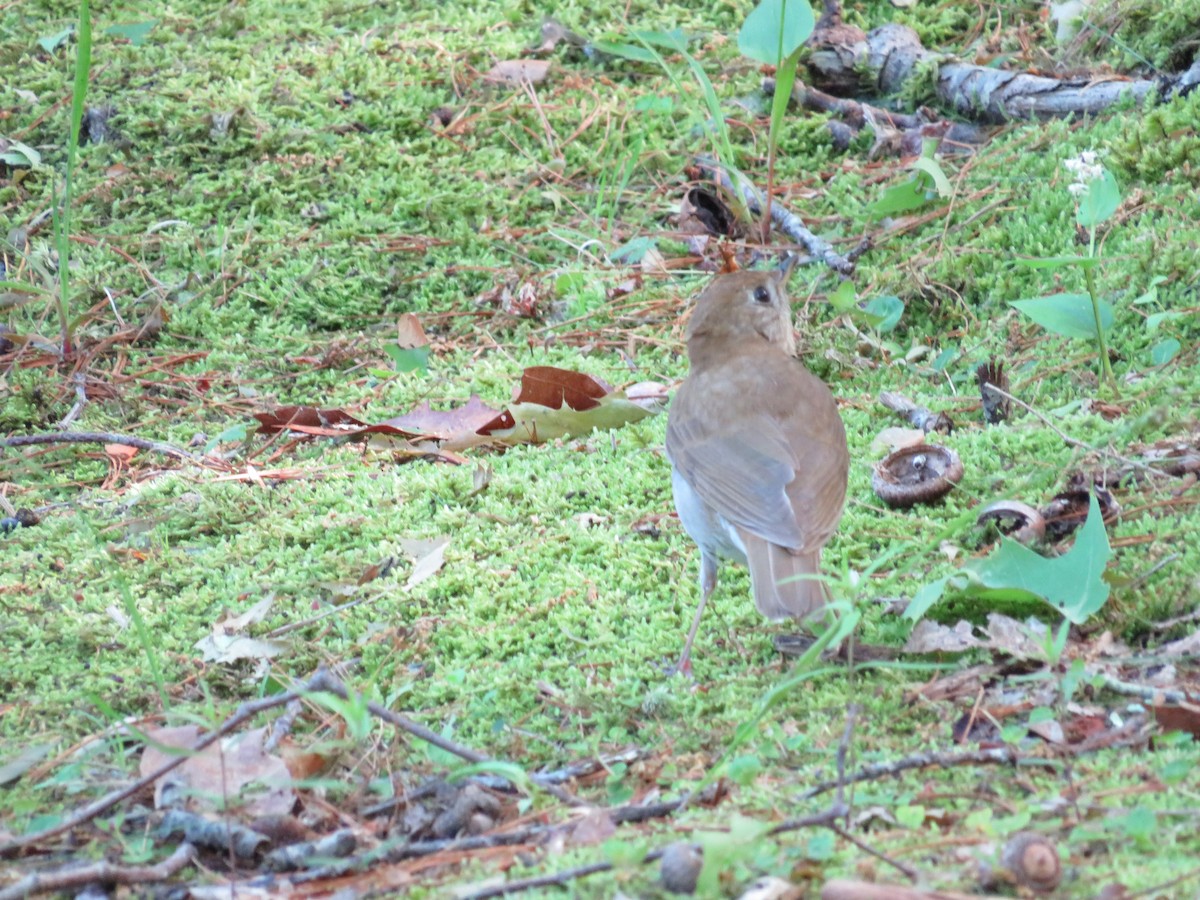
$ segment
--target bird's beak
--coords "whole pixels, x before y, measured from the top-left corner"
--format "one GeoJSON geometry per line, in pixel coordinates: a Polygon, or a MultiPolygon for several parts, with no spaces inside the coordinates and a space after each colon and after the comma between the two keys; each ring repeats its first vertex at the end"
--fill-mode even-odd
{"type": "Polygon", "coordinates": [[[798,255],[794,253],[788,253],[781,262],[775,271],[776,280],[780,284],[786,284],[790,276],[792,271],[798,260],[798,255]]]}

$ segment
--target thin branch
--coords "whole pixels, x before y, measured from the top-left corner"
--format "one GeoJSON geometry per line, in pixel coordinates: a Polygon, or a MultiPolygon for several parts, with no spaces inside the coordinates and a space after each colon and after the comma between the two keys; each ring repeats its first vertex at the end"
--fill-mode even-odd
{"type": "Polygon", "coordinates": [[[170,444],[132,436],[111,433],[62,431],[56,432],[0,438],[0,447],[17,447],[61,443],[110,443],[128,446],[165,455],[212,468],[226,468],[211,461],[170,444]]]}
{"type": "Polygon", "coordinates": [[[82,373],[76,372],[72,377],[76,397],[76,401],[70,410],[57,424],[58,429],[67,429],[81,414],[88,401],[85,384],[85,379],[82,373]]]}
{"type": "Polygon", "coordinates": [[[909,878],[914,884],[920,880],[920,873],[914,868],[891,857],[862,840],[854,836],[838,824],[831,824],[826,826],[835,833],[864,852],[895,868],[909,878]]]}
{"type": "Polygon", "coordinates": [[[1156,477],[1167,478],[1171,476],[1144,463],[1119,455],[1113,452],[1099,449],[1080,440],[1069,436],[1059,428],[1045,415],[1030,405],[993,384],[988,384],[988,391],[1004,397],[1032,414],[1055,433],[1067,444],[1100,455],[1106,455],[1134,468],[1144,471],[1156,477]]]}
{"type": "MultiPolygon", "coordinates": [[[[868,249],[869,244],[860,245],[848,256],[843,256],[835,252],[830,244],[810,231],[796,215],[788,210],[781,202],[770,203],[770,216],[783,233],[805,249],[810,256],[823,262],[841,275],[846,276],[853,274],[855,267],[854,259],[868,249]]],[[[730,177],[724,169],[711,160],[699,157],[697,164],[710,177],[716,180],[726,190],[733,192],[737,191],[730,177]]],[[[741,196],[750,211],[757,215],[761,215],[763,203],[757,191],[746,182],[741,187],[741,196]]]]}
{"type": "Polygon", "coordinates": [[[60,892],[84,887],[97,882],[107,885],[117,884],[122,885],[164,881],[172,877],[191,863],[196,851],[194,846],[186,842],[180,845],[168,858],[154,865],[142,866],[123,866],[105,860],[81,866],[76,864],[64,869],[31,874],[4,889],[0,889],[0,900],[16,900],[40,893],[60,892]]]}
{"type": "MultiPolygon", "coordinates": [[[[367,702],[367,709],[372,715],[460,758],[473,763],[489,763],[497,761],[484,754],[458,744],[401,714],[396,713],[377,703],[367,702]]],[[[560,801],[573,806],[585,805],[580,800],[557,785],[534,774],[529,774],[530,779],[560,801]]],[[[319,689],[332,693],[345,699],[349,698],[348,692],[341,682],[325,670],[320,670],[314,678],[322,677],[319,689]]]]}
{"type": "Polygon", "coordinates": [[[68,832],[92,820],[143,789],[182,764],[193,755],[214,743],[263,711],[284,705],[299,697],[321,677],[323,670],[319,670],[305,688],[285,692],[275,696],[243,704],[217,728],[202,737],[186,752],[173,757],[156,770],[124,787],[110,793],[79,810],[57,825],[29,835],[25,835],[0,842],[0,858],[12,855],[24,848],[35,845],[68,832]]]}
{"type": "MultiPolygon", "coordinates": [[[[1054,760],[1035,757],[1022,757],[1015,748],[1001,747],[992,749],[956,753],[922,752],[898,760],[873,764],[865,767],[847,778],[845,783],[850,784],[876,780],[881,778],[900,774],[905,771],[932,767],[945,768],[962,765],[1035,765],[1057,770],[1062,765],[1054,760]]],[[[798,801],[806,800],[839,787],[841,781],[834,779],[818,783],[797,796],[798,801]]]]}

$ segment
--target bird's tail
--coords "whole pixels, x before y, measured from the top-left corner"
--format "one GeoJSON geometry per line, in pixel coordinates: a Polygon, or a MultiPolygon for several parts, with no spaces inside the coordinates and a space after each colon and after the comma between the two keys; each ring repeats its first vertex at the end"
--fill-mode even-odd
{"type": "Polygon", "coordinates": [[[760,539],[747,542],[747,559],[751,576],[754,599],[759,612],[773,620],[788,619],[803,620],[820,614],[830,599],[830,593],[824,581],[819,578],[819,550],[795,553],[781,546],[760,539]]]}

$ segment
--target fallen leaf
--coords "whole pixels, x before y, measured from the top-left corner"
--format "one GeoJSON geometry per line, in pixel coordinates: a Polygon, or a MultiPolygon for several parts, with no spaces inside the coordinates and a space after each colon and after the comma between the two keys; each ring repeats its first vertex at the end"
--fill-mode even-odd
{"type": "Polygon", "coordinates": [[[406,589],[410,590],[438,572],[443,567],[445,550],[450,542],[450,538],[443,538],[436,542],[426,553],[415,560],[413,569],[406,584],[406,589]]]}
{"type": "MultiPolygon", "coordinates": [[[[224,809],[232,803],[240,804],[244,812],[251,816],[284,815],[290,813],[295,801],[289,770],[281,758],[264,751],[265,727],[225,738],[191,755],[185,762],[156,783],[155,808],[180,804],[193,811],[224,809]]],[[[155,771],[179,754],[168,750],[189,752],[203,734],[196,725],[151,729],[146,733],[151,743],[144,749],[139,769],[142,778],[155,771]]]]}
{"type": "Polygon", "coordinates": [[[432,410],[428,401],[424,401],[410,412],[388,420],[384,423],[400,431],[446,440],[455,435],[473,433],[497,417],[500,413],[483,402],[477,394],[472,394],[467,403],[446,411],[432,410]]]}
{"type": "Polygon", "coordinates": [[[429,341],[417,316],[412,313],[403,313],[398,320],[398,329],[397,344],[404,349],[412,349],[427,346],[429,341]]]}
{"type": "Polygon", "coordinates": [[[561,437],[586,435],[595,429],[611,429],[654,415],[665,405],[666,388],[656,383],[642,383],[632,386],[633,397],[622,391],[614,391],[606,384],[583,373],[546,366],[526,368],[515,401],[499,416],[479,429],[477,433],[506,443],[543,442],[561,437]]]}
{"type": "Polygon", "coordinates": [[[196,643],[194,647],[201,652],[203,661],[229,663],[246,659],[257,660],[270,659],[283,653],[289,646],[284,642],[264,639],[254,639],[242,633],[248,626],[263,621],[273,602],[275,595],[269,594],[245,612],[237,616],[222,620],[214,625],[211,633],[196,643]]]}
{"type": "Polygon", "coordinates": [[[254,639],[244,635],[224,635],[212,634],[197,642],[193,647],[200,651],[205,662],[214,662],[229,663],[247,659],[256,660],[269,659],[279,655],[288,648],[284,642],[264,639],[254,639]]]}

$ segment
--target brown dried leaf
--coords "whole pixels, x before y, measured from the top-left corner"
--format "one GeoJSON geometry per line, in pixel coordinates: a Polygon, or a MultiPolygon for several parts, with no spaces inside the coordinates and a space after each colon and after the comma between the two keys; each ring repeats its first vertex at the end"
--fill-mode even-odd
{"type": "MultiPolygon", "coordinates": [[[[249,816],[288,815],[295,803],[290,774],[283,760],[264,751],[265,727],[221,740],[194,754],[156,785],[155,806],[172,805],[184,794],[184,807],[194,811],[226,808],[232,801],[240,801],[243,809],[249,816]]],[[[190,725],[151,730],[146,733],[152,742],[187,752],[202,737],[199,728],[190,725]]],[[[151,744],[144,749],[139,773],[145,778],[175,756],[151,744]]]]}
{"type": "Polygon", "coordinates": [[[515,401],[500,415],[480,428],[477,433],[506,443],[543,442],[561,437],[586,435],[593,430],[615,428],[657,413],[666,405],[666,389],[661,385],[649,382],[637,384],[624,391],[615,391],[606,384],[583,373],[547,366],[526,368],[515,401]]]}
{"type": "Polygon", "coordinates": [[[465,432],[473,433],[500,415],[498,411],[486,405],[477,394],[472,394],[467,403],[454,409],[443,411],[432,410],[428,402],[423,402],[410,412],[388,420],[384,424],[409,433],[425,435],[439,439],[447,439],[465,432]]]}
{"type": "Polygon", "coordinates": [[[403,313],[398,320],[398,330],[397,345],[403,349],[414,349],[427,346],[429,341],[417,316],[412,313],[403,313]]]}

